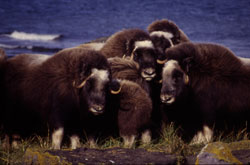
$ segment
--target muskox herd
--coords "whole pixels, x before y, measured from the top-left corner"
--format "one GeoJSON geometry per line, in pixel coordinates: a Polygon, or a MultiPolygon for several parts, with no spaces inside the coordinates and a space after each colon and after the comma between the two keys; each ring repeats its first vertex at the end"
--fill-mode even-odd
{"type": "Polygon", "coordinates": [[[117,32],[102,42],[93,42],[62,50],[52,55],[21,54],[11,58],[7,58],[3,50],[0,50],[0,122],[2,131],[8,144],[15,142],[15,136],[26,137],[36,134],[44,136],[51,132],[52,149],[61,149],[63,139],[69,139],[71,149],[79,148],[81,137],[86,136],[91,144],[95,145],[96,137],[118,135],[122,137],[125,147],[133,147],[136,138],[140,136],[142,143],[149,143],[153,135],[158,135],[164,125],[173,122],[179,127],[181,136],[193,143],[209,143],[213,137],[214,130],[227,127],[234,128],[246,127],[249,133],[248,124],[250,112],[250,64],[248,60],[237,57],[228,49],[217,44],[201,43],[193,43],[174,22],[164,19],[152,23],[148,28],[148,32],[140,29],[128,29],[117,32]]]}

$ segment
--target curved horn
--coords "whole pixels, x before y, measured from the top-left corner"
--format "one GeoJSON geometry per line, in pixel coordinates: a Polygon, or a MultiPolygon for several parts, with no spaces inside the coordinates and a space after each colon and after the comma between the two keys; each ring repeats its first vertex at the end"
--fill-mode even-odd
{"type": "Polygon", "coordinates": [[[166,60],[168,59],[162,60],[161,60],[157,59],[157,63],[159,64],[163,64],[168,61],[166,60]]]}
{"type": "Polygon", "coordinates": [[[138,47],[136,45],[131,54],[130,60],[133,60],[134,57],[134,53],[138,47]]]}
{"type": "Polygon", "coordinates": [[[174,45],[171,39],[169,38],[168,37],[169,44],[170,42],[170,47],[173,47],[174,45]]]}
{"type": "Polygon", "coordinates": [[[185,84],[188,84],[189,82],[189,76],[187,75],[185,75],[185,79],[184,80],[185,84]]]}
{"type": "Polygon", "coordinates": [[[78,88],[79,88],[79,89],[83,87],[86,83],[87,79],[86,79],[79,85],[75,87],[78,88]]]}
{"type": "Polygon", "coordinates": [[[80,85],[76,86],[76,82],[74,81],[73,80],[73,85],[74,87],[79,89],[83,87],[86,83],[89,78],[93,75],[93,73],[91,74],[84,80],[83,81],[80,85]]]}
{"type": "Polygon", "coordinates": [[[119,94],[121,90],[122,87],[120,86],[121,87],[117,90],[111,90],[111,93],[114,94],[119,94]]]}
{"type": "Polygon", "coordinates": [[[125,53],[122,57],[124,60],[126,58],[126,54],[125,53]]]}

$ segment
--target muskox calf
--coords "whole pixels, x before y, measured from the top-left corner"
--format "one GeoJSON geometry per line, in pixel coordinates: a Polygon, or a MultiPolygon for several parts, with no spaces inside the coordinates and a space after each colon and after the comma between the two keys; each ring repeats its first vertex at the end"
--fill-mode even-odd
{"type": "Polygon", "coordinates": [[[149,130],[151,122],[152,104],[152,102],[149,96],[146,91],[142,89],[139,85],[133,82],[124,80],[120,82],[122,89],[120,93],[120,103],[118,115],[118,121],[119,131],[122,138],[123,138],[125,147],[132,147],[133,144],[135,139],[138,135],[141,135],[141,139],[143,143],[149,143],[151,140],[151,131],[149,130]]]}
{"type": "Polygon", "coordinates": [[[111,129],[122,137],[124,143],[124,147],[131,148],[134,144],[137,137],[141,138],[142,143],[149,143],[151,140],[151,133],[150,128],[151,120],[152,106],[152,102],[147,92],[143,89],[137,83],[127,80],[119,80],[120,84],[120,93],[115,96],[110,105],[109,110],[107,114],[105,120],[108,121],[104,123],[109,126],[109,129],[111,129]]]}
{"type": "Polygon", "coordinates": [[[161,101],[166,105],[164,109],[168,115],[171,114],[177,115],[175,119],[181,118],[185,120],[188,125],[194,129],[198,129],[196,136],[194,136],[193,140],[198,143],[211,141],[213,134],[212,128],[225,128],[225,121],[230,126],[236,126],[241,123],[247,121],[249,124],[250,106],[250,68],[245,65],[229,50],[225,47],[213,44],[202,44],[184,43],[172,48],[167,49],[165,62],[162,75],[163,81],[161,92],[161,101]],[[179,109],[173,108],[174,106],[179,107],[179,109]]]}
{"type": "Polygon", "coordinates": [[[117,56],[120,57],[131,59],[135,61],[139,64],[141,76],[147,80],[148,81],[152,80],[156,75],[156,64],[157,54],[156,54],[154,46],[151,40],[149,35],[145,31],[138,29],[126,29],[128,30],[123,30],[118,32],[114,34],[110,37],[108,39],[100,51],[108,58],[117,56]]]}
{"type": "Polygon", "coordinates": [[[98,52],[77,48],[62,51],[52,56],[32,55],[19,55],[5,61],[4,68],[4,74],[3,85],[5,102],[4,117],[4,128],[6,133],[10,136],[16,134],[23,136],[28,136],[34,133],[42,134],[42,130],[47,130],[47,124],[52,133],[52,149],[60,149],[64,133],[70,136],[72,150],[79,145],[79,136],[85,127],[89,125],[96,125],[98,128],[98,123],[89,123],[86,125],[82,125],[83,121],[86,122],[89,117],[94,117],[105,112],[106,101],[110,94],[109,91],[112,84],[116,85],[111,79],[110,68],[106,58],[98,52]]]}
{"type": "Polygon", "coordinates": [[[185,34],[175,23],[171,21],[166,19],[161,19],[163,20],[159,20],[155,21],[149,25],[147,29],[150,34],[150,36],[156,49],[160,54],[164,54],[166,49],[174,46],[180,43],[187,42],[189,41],[189,39],[185,34]]]}

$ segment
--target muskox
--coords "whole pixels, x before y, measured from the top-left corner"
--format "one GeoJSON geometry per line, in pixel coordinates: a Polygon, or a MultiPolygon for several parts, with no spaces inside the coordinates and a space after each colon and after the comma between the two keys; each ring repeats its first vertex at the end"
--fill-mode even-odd
{"type": "Polygon", "coordinates": [[[113,87],[117,88],[118,82],[111,80],[110,68],[107,60],[103,55],[98,52],[77,48],[60,51],[53,56],[33,55],[18,55],[5,61],[4,68],[3,87],[4,91],[3,94],[5,99],[4,118],[3,123],[5,133],[10,136],[17,134],[23,137],[31,135],[32,133],[47,134],[48,126],[52,136],[52,149],[60,149],[64,133],[70,136],[72,150],[79,146],[79,135],[83,132],[83,128],[94,125],[98,128],[98,122],[83,125],[89,118],[93,118],[104,113],[107,99],[111,95],[110,91],[113,87]]]}
{"type": "Polygon", "coordinates": [[[158,20],[153,22],[149,25],[147,29],[150,34],[150,36],[156,49],[159,53],[160,54],[164,54],[164,53],[166,49],[183,42],[188,42],[189,40],[189,39],[185,34],[175,23],[171,21],[166,19],[161,19],[163,20],[158,20]]]}
{"type": "Polygon", "coordinates": [[[148,33],[142,30],[138,29],[126,29],[128,30],[123,30],[116,33],[109,37],[100,51],[108,58],[117,56],[120,57],[131,59],[138,63],[139,64],[141,76],[147,80],[148,81],[152,80],[156,75],[156,60],[158,55],[156,52],[153,44],[148,33]]]}
{"type": "MultiPolygon", "coordinates": [[[[149,110],[151,112],[150,117],[150,123],[147,127],[148,132],[154,134],[158,132],[158,128],[160,124],[160,121],[158,117],[159,115],[159,106],[158,99],[159,101],[160,90],[161,84],[157,81],[156,80],[152,81],[146,81],[140,74],[139,67],[137,63],[132,60],[124,59],[118,57],[108,58],[110,65],[113,78],[132,81],[139,85],[141,89],[142,88],[147,94],[141,94],[142,96],[135,96],[136,92],[132,92],[131,97],[126,99],[130,100],[131,99],[136,100],[137,97],[141,99],[144,97],[145,101],[144,100],[144,104],[150,106],[151,110],[147,109],[141,110],[138,109],[138,113],[139,111],[143,117],[144,116],[143,114],[149,113],[149,110]],[[149,103],[149,101],[146,101],[150,99],[151,103],[149,103]]],[[[137,104],[136,106],[136,101],[133,102],[135,103],[130,106],[132,108],[138,106],[137,104]]],[[[135,120],[134,117],[138,117],[138,115],[133,115],[135,116],[131,116],[131,120],[135,120]]],[[[129,126],[130,125],[126,125],[122,127],[129,126]]],[[[140,123],[139,120],[138,123],[140,123]]],[[[129,119],[128,122],[129,124],[129,119]]]]}
{"type": "Polygon", "coordinates": [[[124,147],[131,148],[134,144],[137,137],[141,138],[142,143],[149,143],[151,140],[151,133],[150,129],[151,121],[152,106],[152,102],[147,92],[138,84],[134,82],[127,80],[119,80],[120,84],[120,92],[113,98],[112,102],[109,102],[109,110],[106,114],[105,118],[106,122],[104,122],[104,126],[106,130],[113,130],[112,134],[116,133],[123,138],[124,147]]]}
{"type": "Polygon", "coordinates": [[[241,122],[249,122],[250,108],[250,68],[245,65],[228,49],[223,46],[214,44],[198,43],[184,43],[166,50],[166,58],[162,74],[162,86],[160,98],[165,105],[163,110],[168,114],[167,118],[172,118],[171,114],[174,114],[175,120],[179,118],[184,120],[191,130],[198,129],[193,139],[193,143],[210,142],[213,136],[213,129],[225,128],[225,122],[228,128],[240,126],[241,122]]]}

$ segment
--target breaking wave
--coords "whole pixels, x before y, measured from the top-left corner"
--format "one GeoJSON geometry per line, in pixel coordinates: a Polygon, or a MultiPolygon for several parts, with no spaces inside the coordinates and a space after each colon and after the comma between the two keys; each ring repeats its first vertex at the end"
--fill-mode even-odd
{"type": "Polygon", "coordinates": [[[4,34],[4,36],[5,36],[16,39],[21,40],[25,40],[46,41],[51,41],[56,40],[63,37],[61,36],[63,35],[57,34],[42,34],[30,33],[15,31],[12,32],[8,34],[4,34]]]}

